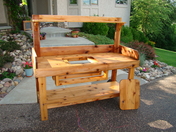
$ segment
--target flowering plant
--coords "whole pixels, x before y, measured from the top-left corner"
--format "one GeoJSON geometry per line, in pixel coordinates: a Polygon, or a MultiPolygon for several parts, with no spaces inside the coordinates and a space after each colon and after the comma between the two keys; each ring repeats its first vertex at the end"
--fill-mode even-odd
{"type": "Polygon", "coordinates": [[[155,61],[154,61],[152,66],[150,67],[157,68],[155,67],[160,67],[160,65],[155,61]]]}
{"type": "Polygon", "coordinates": [[[31,69],[32,67],[32,62],[24,62],[22,63],[24,68],[25,69],[31,69]]]}
{"type": "Polygon", "coordinates": [[[149,69],[147,68],[140,68],[140,72],[148,72],[149,69]]]}

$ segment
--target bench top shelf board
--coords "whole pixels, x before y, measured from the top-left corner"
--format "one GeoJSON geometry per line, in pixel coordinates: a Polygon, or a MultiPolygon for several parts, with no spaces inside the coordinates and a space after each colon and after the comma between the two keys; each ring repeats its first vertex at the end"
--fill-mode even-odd
{"type": "Polygon", "coordinates": [[[85,72],[98,71],[105,70],[122,69],[132,67],[137,67],[139,62],[140,61],[128,57],[118,53],[96,53],[94,54],[82,54],[66,55],[52,56],[38,57],[37,60],[38,64],[38,68],[36,71],[36,77],[54,76],[57,75],[65,75],[72,74],[80,72],[85,72]],[[91,63],[76,64],[72,64],[68,62],[74,61],[78,61],[81,60],[87,60],[91,63]]]}

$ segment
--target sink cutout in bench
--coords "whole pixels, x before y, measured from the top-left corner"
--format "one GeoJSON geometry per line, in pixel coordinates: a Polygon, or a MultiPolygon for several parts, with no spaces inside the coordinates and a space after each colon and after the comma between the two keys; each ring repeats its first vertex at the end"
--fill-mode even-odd
{"type": "Polygon", "coordinates": [[[78,57],[69,57],[63,58],[63,61],[70,64],[80,64],[93,63],[97,62],[97,60],[90,56],[88,57],[83,56],[85,57],[80,56],[82,57],[76,56],[78,57]]]}

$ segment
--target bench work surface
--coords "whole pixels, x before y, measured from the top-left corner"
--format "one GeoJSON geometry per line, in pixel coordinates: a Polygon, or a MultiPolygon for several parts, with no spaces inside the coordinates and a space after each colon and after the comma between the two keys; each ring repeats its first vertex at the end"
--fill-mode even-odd
{"type": "Polygon", "coordinates": [[[118,53],[95,53],[93,54],[83,54],[65,55],[53,56],[37,57],[38,69],[36,69],[36,77],[41,77],[52,76],[57,75],[72,74],[80,72],[84,72],[89,71],[87,72],[94,71],[109,70],[126,68],[138,66],[139,60],[136,60],[132,58],[128,57],[118,53]],[[81,60],[87,60],[91,63],[75,64],[68,63],[71,61],[79,61],[81,60]],[[45,72],[45,74],[42,73],[45,72]]]}

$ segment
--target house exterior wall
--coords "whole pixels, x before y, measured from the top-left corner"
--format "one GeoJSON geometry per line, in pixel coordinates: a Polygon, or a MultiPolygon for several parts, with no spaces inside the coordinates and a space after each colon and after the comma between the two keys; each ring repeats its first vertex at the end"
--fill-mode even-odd
{"type": "Polygon", "coordinates": [[[5,13],[5,8],[4,7],[3,0],[0,0],[0,24],[7,24],[8,23],[7,20],[5,13]]]}
{"type": "Polygon", "coordinates": [[[99,16],[114,17],[121,17],[122,19],[122,21],[126,22],[126,24],[124,24],[129,26],[130,16],[131,0],[128,0],[128,5],[124,5],[118,4],[115,3],[115,0],[99,0],[99,7],[100,5],[99,10],[100,10],[99,12],[99,16]]]}
{"type": "Polygon", "coordinates": [[[68,0],[57,0],[57,15],[68,15],[68,0]]]}

